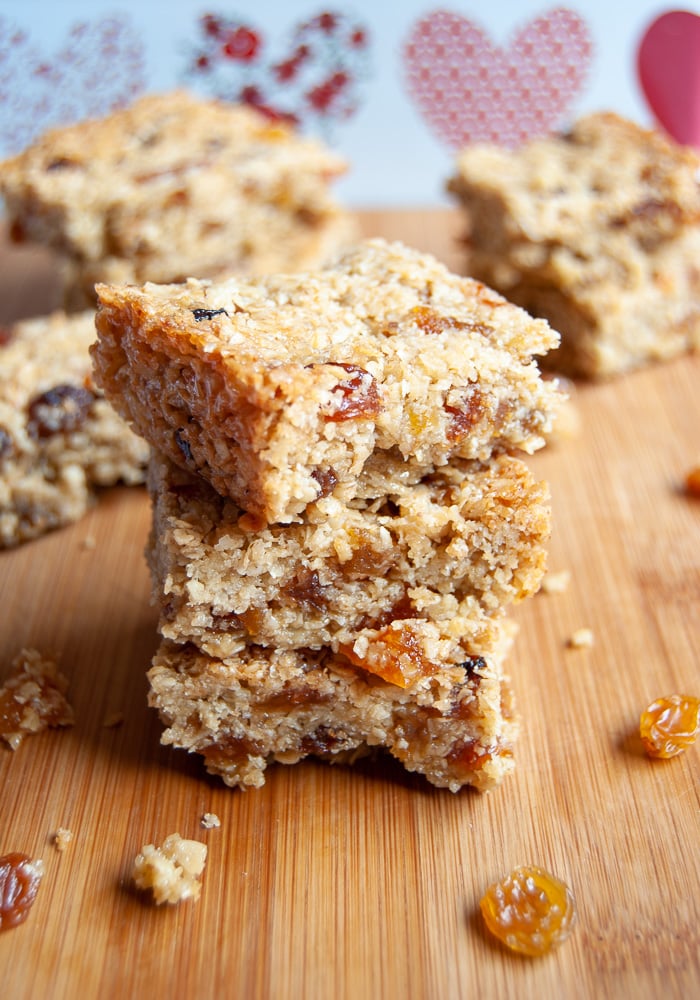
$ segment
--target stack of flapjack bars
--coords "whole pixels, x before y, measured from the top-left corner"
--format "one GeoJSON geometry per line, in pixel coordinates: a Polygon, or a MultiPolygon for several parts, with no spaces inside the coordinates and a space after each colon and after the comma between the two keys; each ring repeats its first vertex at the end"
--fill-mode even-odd
{"type": "Polygon", "coordinates": [[[518,725],[505,665],[514,630],[507,616],[509,606],[537,591],[544,570],[551,518],[547,485],[536,481],[522,458],[545,444],[562,398],[556,381],[542,379],[537,358],[558,345],[558,333],[477,281],[451,274],[438,260],[397,243],[362,241],[324,270],[213,282],[193,279],[177,285],[98,285],[97,341],[92,349],[96,380],[117,410],[151,446],[149,481],[153,517],[147,552],[162,641],[149,671],[150,701],[166,726],[162,742],[202,754],[208,770],[233,786],[261,786],[269,762],[293,763],[309,755],[347,763],[380,747],[439,788],[492,787],[511,769],[518,725]]]}

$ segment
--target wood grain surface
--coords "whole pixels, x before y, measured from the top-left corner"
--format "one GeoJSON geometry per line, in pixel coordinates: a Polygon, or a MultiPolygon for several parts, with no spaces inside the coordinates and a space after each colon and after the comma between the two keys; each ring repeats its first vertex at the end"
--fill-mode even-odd
{"type": "MultiPolygon", "coordinates": [[[[700,694],[700,501],[683,494],[683,476],[700,457],[700,357],[687,357],[600,385],[578,385],[575,393],[582,431],[529,461],[552,486],[554,517],[549,567],[572,572],[570,587],[562,594],[540,594],[516,610],[520,631],[509,665],[523,722],[515,775],[488,795],[439,791],[387,761],[347,768],[312,762],[270,768],[262,790],[238,792],[207,776],[197,758],[159,746],[160,724],[146,704],[145,672],[157,640],[142,552],[150,518],[142,489],[110,489],[82,522],[0,556],[0,679],[22,645],[56,653],[69,683],[77,724],[27,739],[16,752],[0,748],[0,854],[17,850],[45,860],[45,878],[26,924],[0,935],[0,996],[8,998],[178,997],[447,1000],[454,998],[677,998],[700,995],[700,744],[669,762],[651,762],[642,752],[637,733],[640,712],[650,700],[673,691],[700,694]],[[487,885],[524,862],[542,865],[569,882],[576,896],[579,919],[569,942],[539,961],[515,958],[483,931],[477,904],[487,885]],[[208,843],[209,854],[199,902],[157,908],[132,890],[128,874],[141,844],[161,841],[173,831],[208,843]],[[592,648],[569,649],[567,639],[581,626],[593,629],[592,648]],[[73,843],[60,854],[50,839],[59,826],[74,831],[73,843]],[[220,829],[204,830],[199,822],[206,811],[220,816],[220,829]],[[123,725],[105,729],[106,716],[123,711],[123,725]]],[[[0,249],[0,322],[46,309],[57,301],[58,281],[48,254],[0,249]]],[[[361,213],[365,233],[401,238],[460,268],[459,219],[451,210],[361,213]]]]}

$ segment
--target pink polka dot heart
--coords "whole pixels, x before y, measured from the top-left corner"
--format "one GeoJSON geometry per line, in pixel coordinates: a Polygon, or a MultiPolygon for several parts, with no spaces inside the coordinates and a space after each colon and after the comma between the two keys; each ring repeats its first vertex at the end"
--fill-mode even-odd
{"type": "Polygon", "coordinates": [[[517,31],[506,48],[494,44],[485,31],[467,18],[445,10],[431,12],[414,24],[404,46],[403,59],[407,89],[429,128],[443,143],[455,149],[473,142],[488,142],[513,148],[532,138],[546,134],[557,127],[583,89],[592,56],[592,43],[586,23],[572,10],[557,8],[531,21],[517,31]]]}

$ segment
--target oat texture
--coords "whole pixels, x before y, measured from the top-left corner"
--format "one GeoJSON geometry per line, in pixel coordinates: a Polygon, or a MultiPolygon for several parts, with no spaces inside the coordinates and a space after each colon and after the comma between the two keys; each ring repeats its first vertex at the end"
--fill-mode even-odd
{"type": "Polygon", "coordinates": [[[457,156],[455,172],[447,185],[465,211],[467,222],[467,273],[477,276],[535,315],[545,317],[562,336],[561,347],[548,355],[544,363],[571,374],[596,378],[614,375],[700,346],[700,158],[697,153],[611,113],[596,113],[580,119],[567,134],[538,139],[513,152],[478,144],[466,148],[457,156]]]}
{"type": "Polygon", "coordinates": [[[89,347],[96,337],[93,310],[71,316],[58,312],[46,317],[22,321],[0,333],[0,548],[13,546],[39,536],[52,529],[79,520],[94,501],[96,488],[120,483],[143,483],[149,448],[126,426],[93,383],[89,347]]]}
{"type": "Polygon", "coordinates": [[[219,775],[230,786],[259,787],[264,784],[266,767],[273,762],[292,764],[310,755],[344,764],[374,750],[385,749],[409,771],[420,773],[433,785],[456,791],[469,784],[483,791],[498,784],[513,768],[513,744],[517,731],[509,682],[501,668],[511,637],[510,625],[502,623],[458,665],[421,676],[404,688],[327,650],[269,650],[251,646],[235,657],[220,659],[198,651],[193,645],[178,645],[164,640],[149,672],[150,704],[157,709],[166,728],[161,742],[202,754],[208,772],[219,775]]]}
{"type": "Polygon", "coordinates": [[[401,619],[419,645],[428,641],[437,648],[425,656],[447,664],[460,661],[464,633],[489,627],[488,618],[537,591],[544,571],[550,528],[549,493],[519,459],[501,455],[485,466],[457,460],[410,487],[397,483],[388,496],[346,504],[330,496],[309,505],[302,523],[269,525],[257,531],[245,530],[246,517],[234,502],[217,494],[207,483],[155,453],[148,474],[154,515],[148,548],[155,604],[160,608],[160,634],[181,643],[193,642],[211,656],[232,656],[250,643],[289,649],[303,647],[362,648],[366,657],[373,646],[384,647],[401,619]]]}
{"type": "Polygon", "coordinates": [[[43,654],[31,647],[20,651],[11,664],[11,669],[0,687],[0,737],[15,751],[27,736],[38,733],[49,727],[72,726],[74,719],[73,710],[66,697],[69,682],[60,671],[54,658],[43,654]]]}

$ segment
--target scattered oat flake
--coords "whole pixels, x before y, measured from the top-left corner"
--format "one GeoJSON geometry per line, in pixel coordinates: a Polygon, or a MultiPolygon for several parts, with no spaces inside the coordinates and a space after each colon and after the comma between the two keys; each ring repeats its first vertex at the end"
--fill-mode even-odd
{"type": "Polygon", "coordinates": [[[120,711],[115,711],[108,714],[103,721],[103,728],[114,728],[120,726],[124,721],[124,714],[120,711]]]}
{"type": "Polygon", "coordinates": [[[689,495],[700,498],[700,463],[691,469],[687,474],[686,479],[686,489],[689,495]]]}
{"type": "Polygon", "coordinates": [[[55,831],[52,839],[55,847],[59,852],[63,852],[69,846],[73,839],[74,835],[72,831],[66,828],[60,827],[55,831]]]}
{"type": "Polygon", "coordinates": [[[35,649],[22,649],[12,664],[10,673],[0,688],[0,735],[14,751],[27,735],[40,732],[48,727],[69,726],[74,722],[73,711],[65,696],[69,681],[60,673],[54,659],[43,655],[35,649]]]}
{"type": "Polygon", "coordinates": [[[25,854],[14,852],[0,857],[0,931],[17,926],[26,920],[37,894],[43,874],[43,860],[33,860],[25,854]]]}
{"type": "Polygon", "coordinates": [[[594,635],[592,629],[583,627],[576,630],[570,637],[568,641],[568,645],[573,648],[585,648],[593,646],[594,642],[594,635]]]}
{"type": "Polygon", "coordinates": [[[221,826],[220,818],[215,813],[205,813],[201,819],[201,824],[203,828],[208,829],[217,828],[221,826]]]}
{"type": "Polygon", "coordinates": [[[556,572],[548,572],[544,577],[541,584],[542,591],[547,594],[557,594],[565,592],[568,588],[571,578],[571,572],[567,569],[556,572]]]}
{"type": "Polygon", "coordinates": [[[166,837],[161,847],[152,844],[144,845],[135,859],[132,875],[137,888],[151,891],[156,905],[166,903],[175,904],[188,899],[198,900],[201,890],[200,878],[205,866],[207,851],[206,845],[198,841],[183,839],[179,833],[174,833],[166,837]]]}

